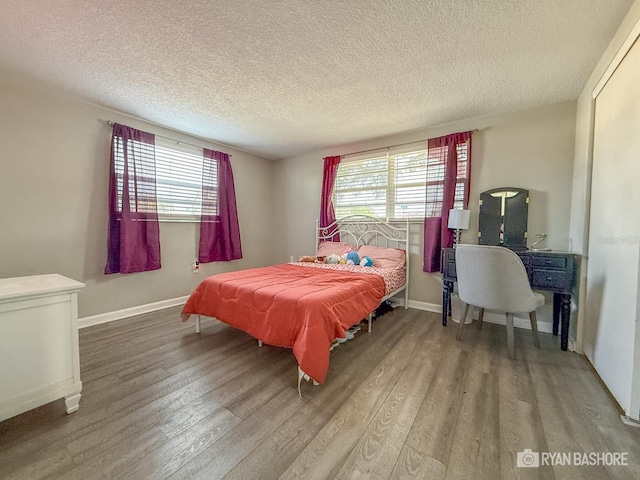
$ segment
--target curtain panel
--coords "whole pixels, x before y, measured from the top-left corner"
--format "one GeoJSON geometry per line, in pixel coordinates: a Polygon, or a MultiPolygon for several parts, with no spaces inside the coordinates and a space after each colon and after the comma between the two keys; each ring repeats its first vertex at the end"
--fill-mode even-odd
{"type": "MultiPolygon", "coordinates": [[[[320,228],[328,227],[336,221],[335,215],[335,211],[333,203],[333,194],[335,182],[341,158],[340,156],[332,156],[324,158],[323,174],[319,223],[320,228]]],[[[340,241],[340,236],[337,234],[332,237],[332,241],[340,241]]]]}
{"type": "Polygon", "coordinates": [[[202,263],[207,263],[217,261],[229,261],[242,258],[242,253],[234,184],[233,174],[228,154],[211,150],[203,149],[202,204],[198,260],[202,263]]]}
{"type": "Polygon", "coordinates": [[[155,135],[114,123],[112,131],[110,162],[109,203],[109,222],[107,262],[104,274],[141,272],[161,268],[158,214],[157,213],[156,180],[155,147],[155,135]]]}
{"type": "MultiPolygon", "coordinates": [[[[423,252],[424,260],[423,271],[428,272],[440,272],[440,265],[442,248],[452,248],[454,236],[453,232],[447,228],[449,214],[449,210],[453,208],[456,194],[456,186],[463,178],[463,208],[466,209],[468,205],[470,183],[471,153],[471,143],[472,131],[456,133],[428,140],[428,149],[430,157],[432,149],[440,149],[447,148],[444,163],[444,178],[442,184],[442,196],[441,209],[434,216],[426,217],[424,224],[424,248],[423,252]],[[467,161],[463,168],[459,168],[458,161],[458,147],[467,143],[467,161]]],[[[429,170],[426,175],[429,177],[429,170]]]]}

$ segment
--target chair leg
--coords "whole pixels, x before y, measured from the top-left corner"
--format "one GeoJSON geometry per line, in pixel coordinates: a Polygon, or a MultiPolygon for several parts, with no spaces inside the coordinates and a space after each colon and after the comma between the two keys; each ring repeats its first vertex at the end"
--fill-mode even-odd
{"type": "Polygon", "coordinates": [[[506,313],[507,342],[509,358],[511,359],[515,359],[514,344],[514,330],[513,313],[506,313]]]}
{"type": "Polygon", "coordinates": [[[469,304],[463,302],[463,306],[462,313],[458,327],[456,338],[457,340],[461,340],[463,330],[465,322],[469,309],[469,304]]]}
{"type": "Polygon", "coordinates": [[[483,322],[484,308],[479,308],[478,319],[477,328],[480,330],[482,328],[483,322]]]}
{"type": "Polygon", "coordinates": [[[540,348],[539,335],[538,337],[537,320],[536,313],[537,312],[533,311],[529,313],[531,327],[534,339],[534,344],[536,348],[540,348]]]}

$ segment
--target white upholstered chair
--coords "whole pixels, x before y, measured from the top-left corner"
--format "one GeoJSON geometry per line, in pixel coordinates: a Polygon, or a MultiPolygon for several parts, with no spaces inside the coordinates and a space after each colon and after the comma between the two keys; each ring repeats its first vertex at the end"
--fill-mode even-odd
{"type": "MultiPolygon", "coordinates": [[[[527,273],[520,257],[514,252],[504,247],[480,245],[462,245],[457,246],[455,251],[458,294],[464,306],[461,319],[465,319],[470,305],[479,307],[478,328],[481,328],[484,309],[503,311],[506,315],[508,352],[510,358],[514,359],[514,336],[513,313],[529,313],[535,347],[539,347],[535,309],[545,304],[544,296],[531,290],[527,273]]],[[[465,321],[460,321],[457,333],[457,340],[461,339],[465,321]]]]}

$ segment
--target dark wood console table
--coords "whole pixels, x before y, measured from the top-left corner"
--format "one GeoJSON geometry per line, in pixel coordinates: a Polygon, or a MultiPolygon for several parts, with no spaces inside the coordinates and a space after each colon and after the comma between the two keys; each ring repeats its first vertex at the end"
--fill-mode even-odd
{"type": "MultiPolygon", "coordinates": [[[[561,349],[567,351],[571,297],[573,288],[576,284],[576,260],[573,254],[558,252],[532,251],[516,251],[522,260],[527,271],[532,289],[553,292],[553,334],[558,336],[558,328],[560,323],[561,343],[561,349]]],[[[443,301],[442,324],[446,326],[448,317],[451,313],[451,301],[450,297],[453,290],[453,285],[456,280],[455,249],[450,248],[442,250],[441,267],[443,282],[443,301]]]]}

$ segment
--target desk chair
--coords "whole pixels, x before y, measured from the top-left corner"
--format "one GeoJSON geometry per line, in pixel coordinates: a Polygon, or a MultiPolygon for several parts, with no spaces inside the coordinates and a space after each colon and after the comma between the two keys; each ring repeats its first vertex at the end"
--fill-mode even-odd
{"type": "MultiPolygon", "coordinates": [[[[522,261],[516,253],[504,247],[480,245],[457,245],[455,252],[459,299],[463,302],[462,320],[466,318],[470,305],[479,307],[478,329],[482,328],[482,320],[484,309],[503,311],[506,315],[507,338],[509,358],[514,359],[514,336],[513,313],[529,313],[535,347],[539,348],[539,342],[535,309],[545,304],[544,296],[531,290],[528,276],[522,261]]],[[[461,340],[465,321],[460,321],[457,332],[456,340],[461,340]]]]}

